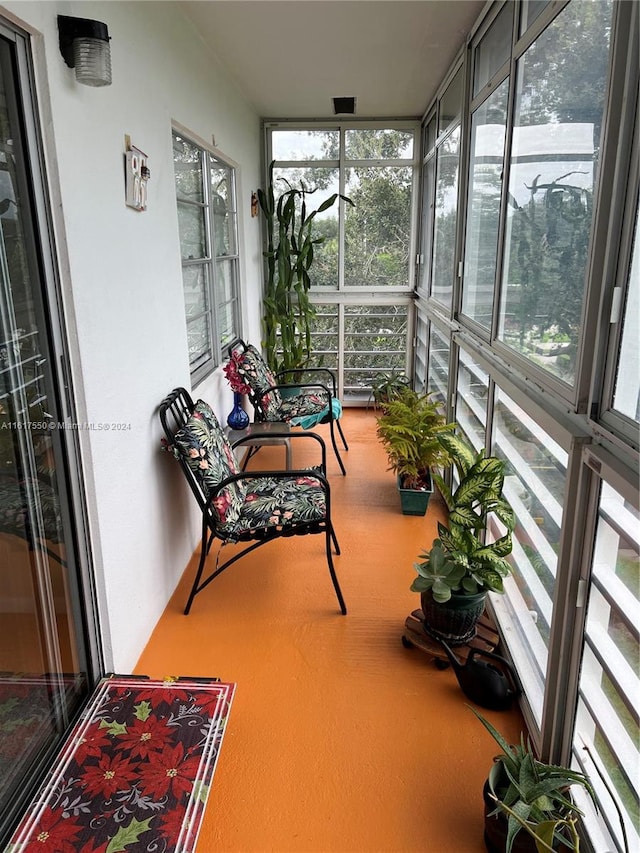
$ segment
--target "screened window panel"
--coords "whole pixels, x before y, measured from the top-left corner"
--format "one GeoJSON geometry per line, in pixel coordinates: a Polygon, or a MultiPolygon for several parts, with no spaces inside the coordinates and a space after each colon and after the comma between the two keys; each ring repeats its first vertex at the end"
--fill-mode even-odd
{"type": "Polygon", "coordinates": [[[436,131],[437,123],[435,115],[431,120],[429,120],[424,129],[424,148],[423,153],[428,153],[434,147],[436,140],[436,131]]]}
{"type": "Polygon", "coordinates": [[[593,3],[570,3],[536,40],[518,62],[516,102],[509,183],[509,198],[500,312],[500,339],[544,370],[570,385],[574,384],[585,286],[607,76],[611,6],[606,0],[593,3]],[[576,58],[570,63],[557,61],[565,55],[576,58]]]}
{"type": "Polygon", "coordinates": [[[471,354],[460,348],[458,359],[458,369],[456,399],[456,421],[462,431],[477,452],[485,447],[486,439],[487,409],[489,378],[487,373],[483,370],[471,354]]]}
{"type": "Polygon", "coordinates": [[[443,133],[454,124],[461,114],[463,89],[464,81],[463,68],[461,67],[455,74],[449,85],[440,99],[439,107],[438,128],[438,135],[443,133]]]}
{"type": "Polygon", "coordinates": [[[437,153],[437,170],[433,246],[432,296],[449,309],[451,305],[455,262],[459,160],[459,147],[460,129],[456,128],[440,146],[437,153]]]}
{"type": "Polygon", "coordinates": [[[547,6],[550,0],[523,0],[521,11],[520,34],[524,34],[529,27],[534,23],[547,6]]]}
{"type": "Polygon", "coordinates": [[[623,324],[618,359],[614,398],[614,407],[618,412],[640,424],[640,251],[639,216],[636,210],[636,218],[632,256],[627,287],[625,308],[622,317],[623,324]]]}
{"type": "Polygon", "coordinates": [[[339,155],[340,132],[336,129],[318,130],[295,129],[289,130],[278,130],[274,129],[271,134],[271,150],[273,159],[281,161],[303,161],[323,159],[337,159],[339,155]]]}
{"type": "MultiPolygon", "coordinates": [[[[519,633],[517,642],[528,663],[520,668],[524,686],[538,725],[541,723],[543,688],[546,669],[566,480],[567,453],[501,389],[496,389],[492,453],[506,462],[504,494],[515,512],[516,526],[513,536],[513,549],[510,559],[514,572],[505,582],[505,605],[510,611],[519,633]]],[[[494,518],[490,529],[493,540],[502,534],[494,518]]]]}
{"type": "Polygon", "coordinates": [[[478,94],[510,57],[513,21],[514,3],[506,3],[474,51],[474,76],[473,97],[478,94]]]}
{"type": "Polygon", "coordinates": [[[427,294],[429,290],[431,265],[429,261],[433,242],[434,200],[435,184],[436,156],[432,156],[424,165],[422,178],[423,182],[423,189],[421,215],[421,231],[420,240],[421,262],[419,267],[417,287],[427,294]]]}
{"type": "MultiPolygon", "coordinates": [[[[310,273],[312,288],[338,289],[338,266],[339,208],[337,200],[334,205],[316,216],[313,221],[313,239],[323,238],[323,242],[314,246],[314,258],[310,273]]],[[[339,192],[339,169],[310,166],[303,168],[273,168],[275,199],[290,188],[304,186],[308,191],[306,195],[307,214],[316,209],[333,194],[339,192]]],[[[301,216],[301,206],[297,204],[297,216],[301,216]]]]}
{"type": "Polygon", "coordinates": [[[495,283],[502,184],[502,177],[508,95],[508,79],[474,112],[472,119],[470,175],[469,182],[465,247],[465,260],[462,299],[462,312],[487,329],[491,329],[495,283]]]}
{"type": "Polygon", "coordinates": [[[608,484],[603,482],[600,495],[597,528],[587,609],[586,637],[580,675],[578,705],[573,742],[575,758],[589,772],[602,804],[600,821],[606,818],[608,830],[622,847],[621,830],[610,796],[598,774],[592,769],[595,764],[613,792],[622,811],[631,849],[640,849],[639,789],[640,785],[640,733],[638,723],[638,699],[640,695],[640,675],[638,665],[640,654],[638,627],[640,623],[640,513],[608,484]]]}
{"type": "Polygon", "coordinates": [[[345,155],[348,160],[413,159],[414,135],[412,131],[402,131],[388,128],[380,129],[346,129],[345,134],[345,155]]]}
{"type": "Polygon", "coordinates": [[[346,194],[355,204],[346,208],[345,233],[345,287],[363,287],[373,290],[390,287],[409,287],[409,279],[412,173],[412,167],[384,166],[347,168],[346,194]],[[379,215],[372,215],[372,211],[377,211],[379,215]]]}
{"type": "Polygon", "coordinates": [[[448,397],[450,340],[432,323],[430,327],[430,337],[428,371],[427,390],[433,395],[433,399],[438,400],[446,409],[448,397]]]}

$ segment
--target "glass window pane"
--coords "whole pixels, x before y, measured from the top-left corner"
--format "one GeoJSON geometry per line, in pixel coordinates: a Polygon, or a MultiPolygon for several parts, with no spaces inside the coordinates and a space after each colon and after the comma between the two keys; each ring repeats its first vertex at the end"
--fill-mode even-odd
{"type": "Polygon", "coordinates": [[[417,288],[427,293],[429,289],[431,248],[433,243],[434,204],[436,161],[436,157],[432,155],[423,168],[423,184],[421,210],[421,238],[420,252],[421,258],[418,276],[417,288]]]}
{"type": "Polygon", "coordinates": [[[495,20],[474,51],[474,81],[473,92],[474,98],[493,76],[509,58],[511,53],[512,28],[514,4],[507,2],[495,20]]]}
{"type": "Polygon", "coordinates": [[[379,371],[390,372],[393,368],[404,373],[406,360],[408,305],[351,306],[346,305],[344,311],[345,319],[344,354],[345,368],[344,373],[345,395],[368,398],[372,380],[379,371]]]}
{"type": "Polygon", "coordinates": [[[601,801],[600,820],[607,817],[608,828],[622,849],[620,828],[610,796],[598,774],[592,771],[594,763],[605,778],[622,810],[631,849],[640,849],[640,826],[638,788],[640,764],[638,714],[638,699],[640,692],[638,625],[640,610],[640,513],[610,486],[602,483],[587,614],[585,645],[580,677],[578,710],[574,732],[574,752],[578,761],[587,769],[601,801]]]}
{"type": "Polygon", "coordinates": [[[474,112],[472,119],[471,154],[464,270],[462,311],[487,329],[491,327],[496,267],[506,121],[508,94],[508,79],[474,112]]]}
{"type": "Polygon", "coordinates": [[[448,398],[450,343],[448,338],[435,327],[432,323],[430,327],[429,358],[427,390],[433,395],[433,399],[441,403],[446,407],[448,398]]]}
{"type": "Polygon", "coordinates": [[[582,310],[607,74],[611,3],[603,1],[570,3],[531,46],[519,63],[510,174],[505,263],[503,272],[500,337],[509,345],[561,380],[573,384],[580,336],[582,310]],[[561,60],[568,56],[574,57],[570,63],[561,60]]]}
{"type": "Polygon", "coordinates": [[[178,199],[203,203],[202,151],[196,146],[174,133],[173,140],[173,148],[176,194],[178,199]]]}
{"type": "MultiPolygon", "coordinates": [[[[521,656],[517,663],[527,697],[530,701],[537,723],[541,724],[543,688],[548,654],[548,647],[563,510],[567,462],[567,453],[501,389],[496,389],[493,444],[492,453],[506,462],[504,494],[515,512],[516,526],[513,536],[513,551],[509,558],[513,568],[513,575],[505,580],[505,595],[496,597],[508,611],[516,629],[507,632],[509,649],[521,656]]],[[[491,530],[493,538],[499,538],[498,522],[494,518],[491,530]]]]}
{"type": "Polygon", "coordinates": [[[339,155],[339,130],[273,130],[271,135],[272,153],[272,159],[285,161],[300,160],[337,159],[339,155]]]}
{"type": "Polygon", "coordinates": [[[409,288],[409,260],[411,213],[412,167],[372,166],[347,169],[346,194],[355,204],[346,208],[345,259],[345,287],[366,287],[372,289],[396,286],[409,288]]]}
{"type": "Polygon", "coordinates": [[[229,302],[223,303],[218,306],[217,320],[218,324],[218,332],[221,349],[227,346],[235,339],[234,329],[235,325],[234,320],[234,314],[235,302],[229,302]]]}
{"type": "Polygon", "coordinates": [[[212,224],[214,235],[214,252],[215,256],[237,254],[235,216],[235,205],[233,179],[233,170],[213,159],[210,171],[212,224]]]}
{"type": "Polygon", "coordinates": [[[195,317],[207,311],[209,302],[206,271],[203,265],[189,265],[183,267],[183,285],[185,305],[185,310],[187,319],[195,317]]]}
{"type": "Polygon", "coordinates": [[[233,259],[216,262],[216,277],[215,284],[218,309],[217,314],[217,323],[220,346],[224,348],[235,336],[233,331],[236,327],[235,318],[235,311],[237,295],[237,261],[233,259]]]}
{"type": "Polygon", "coordinates": [[[460,348],[459,353],[458,374],[456,396],[456,421],[464,434],[477,452],[485,447],[486,439],[487,406],[489,377],[472,356],[464,350],[460,348]]]}
{"type": "Polygon", "coordinates": [[[521,18],[520,35],[524,34],[529,27],[539,16],[548,4],[550,0],[523,0],[521,18]]]}
{"type": "Polygon", "coordinates": [[[445,131],[460,117],[462,108],[463,80],[463,68],[461,67],[458,71],[445,91],[439,103],[439,112],[438,131],[439,135],[445,131]]]}
{"type": "MultiPolygon", "coordinates": [[[[314,246],[314,258],[310,273],[313,288],[325,287],[334,289],[338,288],[338,246],[339,206],[337,202],[314,218],[312,228],[313,239],[323,238],[323,242],[314,246]]],[[[274,191],[277,199],[291,187],[298,188],[305,187],[306,192],[305,199],[307,207],[307,214],[316,209],[328,198],[339,191],[338,169],[310,168],[275,168],[273,173],[274,179],[274,191]]]]}
{"type": "Polygon", "coordinates": [[[189,359],[190,366],[193,370],[202,363],[212,358],[211,345],[211,339],[209,315],[205,315],[187,323],[187,328],[189,359]]]}
{"type": "Polygon", "coordinates": [[[450,309],[451,304],[455,262],[455,245],[456,235],[460,129],[458,127],[437,150],[437,182],[436,186],[432,289],[431,295],[450,309]]]}
{"type": "Polygon", "coordinates": [[[426,125],[423,132],[423,155],[429,152],[435,144],[436,138],[436,117],[434,116],[426,125]]]}
{"type": "Polygon", "coordinates": [[[345,155],[347,159],[359,160],[378,159],[412,159],[413,151],[414,135],[412,131],[402,131],[391,129],[361,129],[357,130],[345,130],[345,155]]]}
{"type": "Polygon", "coordinates": [[[614,398],[614,407],[617,411],[635,421],[640,423],[640,252],[639,215],[636,211],[636,219],[632,258],[629,274],[619,355],[614,398]]]}
{"type": "Polygon", "coordinates": [[[181,254],[182,260],[197,259],[207,257],[205,233],[205,219],[204,208],[188,204],[178,203],[178,221],[180,240],[181,254]]]}
{"type": "Polygon", "coordinates": [[[174,132],[174,163],[179,231],[181,247],[185,309],[187,324],[189,355],[192,375],[198,380],[214,369],[221,352],[213,353],[215,336],[211,330],[217,330],[217,345],[222,348],[240,333],[237,202],[235,168],[207,149],[201,148],[174,132]]]}

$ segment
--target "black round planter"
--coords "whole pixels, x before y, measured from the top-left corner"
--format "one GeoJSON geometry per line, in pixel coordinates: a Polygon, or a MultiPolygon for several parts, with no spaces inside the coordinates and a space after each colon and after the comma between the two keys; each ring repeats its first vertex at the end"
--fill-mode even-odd
{"type": "Polygon", "coordinates": [[[421,593],[421,605],[424,617],[424,626],[425,632],[436,639],[441,639],[451,646],[464,645],[474,637],[476,632],[476,625],[485,608],[486,592],[482,592],[475,595],[460,595],[453,593],[450,600],[445,603],[434,602],[431,590],[421,593]]]}

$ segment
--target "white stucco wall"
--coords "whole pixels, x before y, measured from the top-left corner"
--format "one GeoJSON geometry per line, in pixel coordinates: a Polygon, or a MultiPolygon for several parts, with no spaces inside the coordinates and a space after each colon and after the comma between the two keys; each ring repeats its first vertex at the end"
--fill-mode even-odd
{"type": "MultiPolygon", "coordinates": [[[[161,453],[157,405],[176,384],[190,387],[172,160],[171,123],[173,119],[207,141],[215,134],[216,146],[239,165],[239,203],[244,292],[244,332],[249,339],[258,339],[261,262],[259,219],[250,219],[250,194],[260,183],[260,128],[258,116],[184,18],[177,4],[167,2],[8,2],[0,10],[33,31],[40,103],[52,194],[61,203],[56,213],[56,236],[79,422],[131,425],[126,430],[84,431],[80,434],[107,668],[126,673],[133,667],[199,539],[199,521],[173,460],[161,453]],[[113,85],[96,89],[78,85],[59,53],[56,15],[61,13],[105,21],[111,37],[113,85]],[[150,157],[149,209],[142,214],[125,206],[123,156],[125,134],[150,157]]],[[[230,410],[231,396],[219,371],[193,392],[209,401],[221,417],[230,410]]]]}

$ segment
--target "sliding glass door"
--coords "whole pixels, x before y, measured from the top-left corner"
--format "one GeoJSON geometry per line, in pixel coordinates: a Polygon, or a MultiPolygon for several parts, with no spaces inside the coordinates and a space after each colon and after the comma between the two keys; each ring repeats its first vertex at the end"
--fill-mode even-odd
{"type": "Polygon", "coordinates": [[[71,522],[69,466],[58,368],[60,353],[55,343],[55,307],[49,303],[50,275],[38,238],[42,222],[31,132],[34,116],[25,109],[20,85],[26,55],[20,38],[0,33],[0,843],[11,826],[24,797],[92,686],[78,571],[76,536],[71,522]]]}

